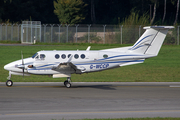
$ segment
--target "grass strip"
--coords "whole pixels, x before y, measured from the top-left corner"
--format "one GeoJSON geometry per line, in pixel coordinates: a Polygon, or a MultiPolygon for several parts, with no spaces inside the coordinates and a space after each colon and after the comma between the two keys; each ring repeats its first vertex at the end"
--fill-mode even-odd
{"type": "MultiPolygon", "coordinates": [[[[75,82],[180,82],[180,46],[170,45],[164,45],[161,49],[159,54],[157,57],[148,59],[142,64],[127,66],[114,69],[107,70],[99,72],[84,74],[78,75],[80,74],[73,74],[72,77],[72,81],[75,82]]],[[[0,57],[0,73],[1,77],[0,78],[0,82],[5,82],[8,75],[8,71],[4,70],[4,65],[14,61],[17,60],[21,59],[21,50],[23,53],[24,58],[29,57],[30,57],[35,53],[38,51],[43,50],[77,50],[77,49],[81,50],[85,50],[89,45],[90,44],[84,45],[85,44],[80,45],[76,44],[73,45],[65,44],[63,45],[42,45],[20,46],[0,46],[0,52],[1,50],[0,57]]],[[[17,76],[13,75],[11,79],[15,82],[62,82],[67,78],[58,78],[54,79],[45,75],[37,75],[25,76],[24,78],[21,76],[17,76]]],[[[110,48],[114,48],[119,47],[116,45],[106,45],[108,46],[102,45],[97,45],[99,46],[93,45],[95,46],[92,46],[91,50],[97,50],[110,48]]]]}

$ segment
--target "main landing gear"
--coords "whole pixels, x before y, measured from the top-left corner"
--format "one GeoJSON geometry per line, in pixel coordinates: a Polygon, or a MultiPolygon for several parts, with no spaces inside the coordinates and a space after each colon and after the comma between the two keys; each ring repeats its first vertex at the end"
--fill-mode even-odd
{"type": "Polygon", "coordinates": [[[7,87],[11,87],[13,84],[14,83],[10,80],[11,78],[11,74],[9,72],[9,76],[7,77],[8,81],[7,79],[6,84],[7,87]]]}
{"type": "Polygon", "coordinates": [[[72,87],[71,86],[71,82],[70,84],[71,81],[70,76],[69,78],[68,76],[66,81],[64,81],[64,85],[68,88],[72,87]]]}

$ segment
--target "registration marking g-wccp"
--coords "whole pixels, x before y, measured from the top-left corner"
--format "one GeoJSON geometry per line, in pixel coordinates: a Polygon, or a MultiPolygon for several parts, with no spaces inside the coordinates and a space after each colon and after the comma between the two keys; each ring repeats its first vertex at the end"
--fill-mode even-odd
{"type": "Polygon", "coordinates": [[[104,69],[109,67],[109,64],[107,63],[103,63],[105,64],[94,64],[96,65],[92,64],[90,65],[90,69],[104,69]]]}

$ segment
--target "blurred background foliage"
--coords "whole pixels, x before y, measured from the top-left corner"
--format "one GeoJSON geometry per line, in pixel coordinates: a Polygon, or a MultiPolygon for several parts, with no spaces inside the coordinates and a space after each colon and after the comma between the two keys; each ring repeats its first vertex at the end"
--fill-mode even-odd
{"type": "Polygon", "coordinates": [[[57,24],[97,24],[116,24],[131,25],[177,25],[179,22],[179,0],[122,0],[0,0],[0,23],[6,23],[4,22],[15,23],[20,23],[25,20],[30,21],[41,21],[42,24],[52,24],[50,23],[57,24]],[[57,12],[57,7],[61,11],[66,11],[66,14],[58,15],[57,12]],[[68,19],[68,21],[60,21],[63,19],[68,19]],[[58,3],[61,7],[58,7],[58,3]]]}

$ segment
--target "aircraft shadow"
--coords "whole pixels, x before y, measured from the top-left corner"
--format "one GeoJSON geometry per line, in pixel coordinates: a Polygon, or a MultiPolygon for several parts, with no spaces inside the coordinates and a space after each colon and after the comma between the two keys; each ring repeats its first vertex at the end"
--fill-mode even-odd
{"type": "Polygon", "coordinates": [[[73,88],[71,89],[76,88],[92,88],[106,90],[116,90],[114,86],[110,85],[75,85],[73,86],[69,89],[73,88]]]}

